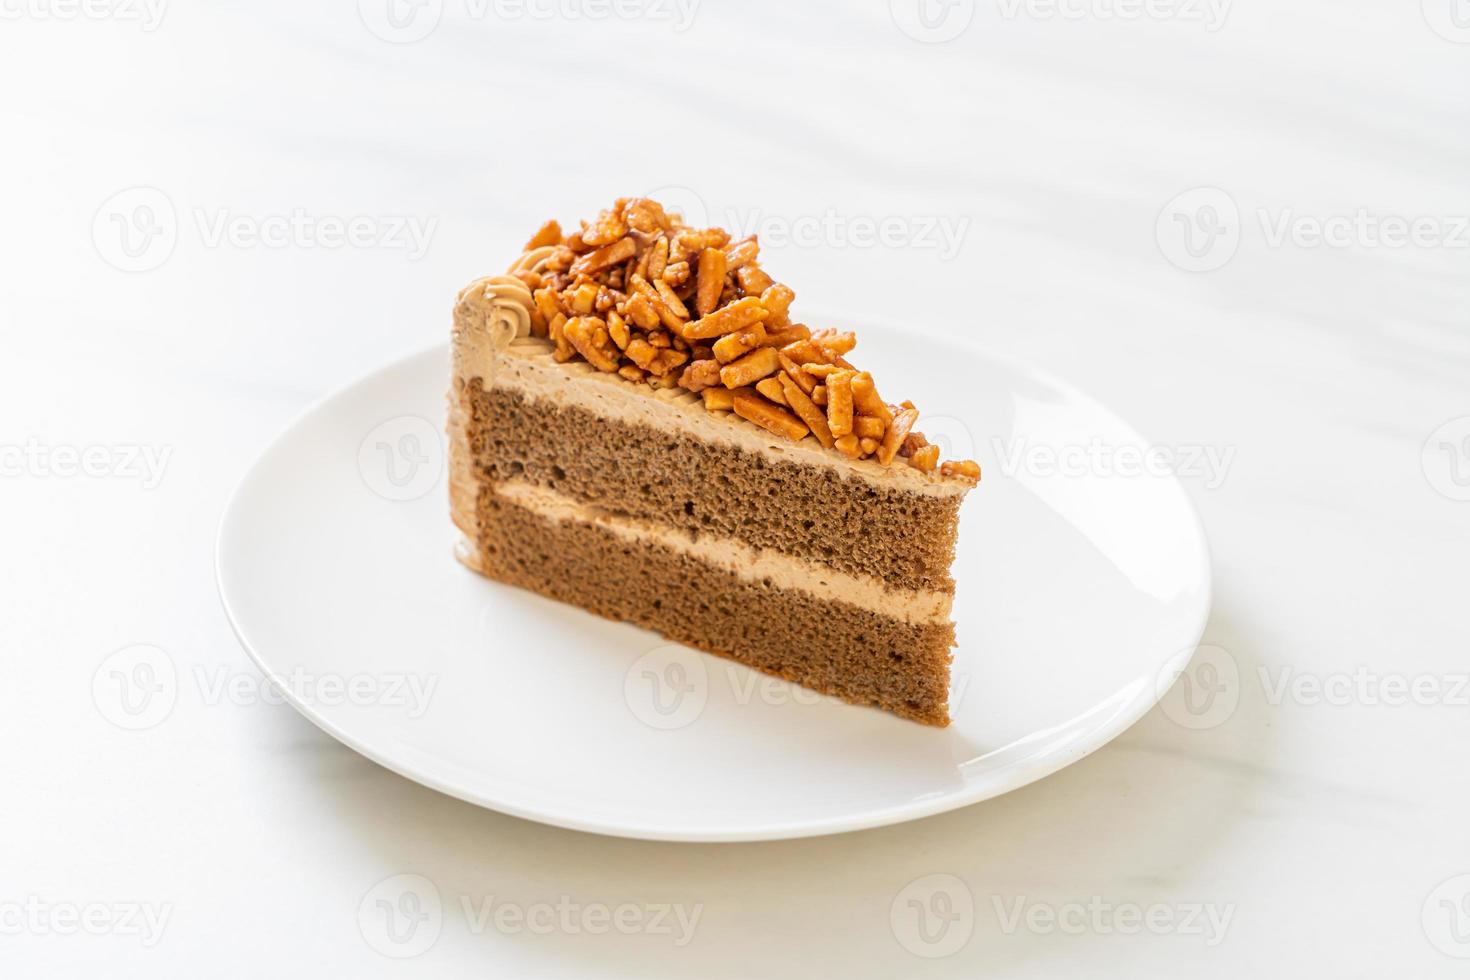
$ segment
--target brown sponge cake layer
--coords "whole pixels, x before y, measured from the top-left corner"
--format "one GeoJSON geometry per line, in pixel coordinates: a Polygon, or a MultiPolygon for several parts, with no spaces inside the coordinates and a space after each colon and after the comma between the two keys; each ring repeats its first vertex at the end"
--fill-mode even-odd
{"type": "Polygon", "coordinates": [[[927,724],[946,725],[953,626],[947,621],[908,622],[873,609],[817,597],[801,589],[779,587],[769,580],[746,577],[652,539],[621,532],[604,522],[549,516],[483,483],[476,500],[478,537],[463,557],[470,566],[491,577],[603,615],[655,630],[675,641],[693,646],[856,704],[873,705],[927,724]]]}
{"type": "Polygon", "coordinates": [[[482,480],[523,480],[611,511],[671,526],[693,534],[712,533],[738,540],[754,548],[775,550],[850,574],[881,579],[895,588],[952,593],[950,573],[961,496],[918,493],[843,476],[838,468],[801,465],[648,425],[605,418],[583,408],[532,397],[511,388],[484,388],[479,378],[469,378],[456,395],[466,416],[470,464],[482,480]]]}

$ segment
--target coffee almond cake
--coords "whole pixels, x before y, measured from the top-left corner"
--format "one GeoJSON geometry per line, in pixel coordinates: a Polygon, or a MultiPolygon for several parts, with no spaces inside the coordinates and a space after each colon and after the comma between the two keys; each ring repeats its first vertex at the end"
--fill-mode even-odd
{"type": "Polygon", "coordinates": [[[885,402],[872,376],[850,362],[855,336],[792,321],[793,290],[762,270],[755,236],[737,240],[720,228],[694,229],[650,199],[623,199],[570,234],[548,221],[505,275],[479,279],[460,292],[454,313],[450,422],[452,514],[463,538],[458,557],[482,575],[620,620],[856,704],[872,705],[927,724],[947,725],[955,541],[961,500],[981,475],[974,461],[944,462],[914,426],[919,414],[911,402],[885,402]]]}

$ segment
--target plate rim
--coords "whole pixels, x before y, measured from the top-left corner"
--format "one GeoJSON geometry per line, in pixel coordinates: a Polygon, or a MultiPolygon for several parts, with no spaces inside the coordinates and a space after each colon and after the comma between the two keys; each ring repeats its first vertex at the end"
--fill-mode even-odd
{"type": "MultiPolygon", "coordinates": [[[[225,582],[226,534],[259,465],[329,403],[416,360],[437,353],[449,364],[447,341],[440,341],[398,356],[332,388],[305,405],[253,458],[226,498],[216,529],[213,561],[216,590],[231,631],[246,654],[287,703],[329,736],[376,764],[408,780],[464,802],[521,819],[570,830],[620,838],[680,843],[731,843],[797,839],[842,834],[918,820],[993,799],[1046,778],[1090,756],[1136,725],[1173,687],[1156,683],[1151,695],[1134,697],[1114,721],[1089,733],[1046,762],[964,786],[958,790],[843,816],[773,823],[760,826],[729,825],[691,830],[645,823],[635,826],[598,819],[590,819],[494,798],[431,773],[416,771],[373,749],[306,703],[255,648],[230,601],[225,582]]],[[[1159,666],[1160,676],[1173,665],[1184,667],[1201,643],[1213,605],[1213,559],[1202,518],[1176,473],[1167,477],[1185,502],[1201,559],[1200,601],[1196,619],[1178,653],[1159,666]]],[[[1145,444],[1151,444],[1131,422],[1081,388],[1023,359],[988,351],[972,341],[941,334],[936,339],[956,345],[979,358],[1035,378],[1098,406],[1129,434],[1145,444]]],[[[883,333],[924,336],[922,331],[910,330],[862,317],[847,317],[841,321],[875,326],[883,333]]]]}

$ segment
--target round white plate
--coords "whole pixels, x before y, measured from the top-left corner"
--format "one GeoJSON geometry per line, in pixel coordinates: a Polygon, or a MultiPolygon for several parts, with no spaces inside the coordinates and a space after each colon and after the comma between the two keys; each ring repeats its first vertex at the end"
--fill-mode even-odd
{"type": "Polygon", "coordinates": [[[304,715],[348,746],[408,778],[478,805],[568,828],[639,838],[694,841],[775,839],[840,832],[909,820],[993,797],[1048,775],[1104,745],[1148,711],[1188,661],[1209,611],[1208,550],[1197,518],[1177,479],[1142,461],[1142,437],[1095,401],[1041,374],[958,345],[927,339],[918,358],[911,336],[870,326],[861,330],[863,363],[879,366],[884,392],[912,396],[927,413],[920,426],[930,439],[981,462],[986,476],[964,505],[955,574],[958,635],[949,729],[936,729],[820,697],[725,660],[668,644],[656,635],[481,578],[453,560],[442,433],[449,358],[443,347],[411,356],[327,398],[305,413],[258,460],[227,505],[218,542],[217,573],[225,610],[249,655],[304,715]]]}

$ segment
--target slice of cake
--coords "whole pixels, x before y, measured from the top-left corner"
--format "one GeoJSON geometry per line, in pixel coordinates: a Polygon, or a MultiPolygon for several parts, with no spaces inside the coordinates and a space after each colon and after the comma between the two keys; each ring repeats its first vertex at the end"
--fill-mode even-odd
{"type": "Polygon", "coordinates": [[[725,657],[833,696],[934,725],[947,725],[954,555],[960,501],[980,476],[973,461],[943,462],[915,428],[913,404],[884,402],[872,376],[852,365],[853,334],[811,329],[790,319],[794,292],[761,269],[755,237],[735,241],[722,229],[693,229],[649,199],[626,199],[569,235],[549,221],[506,275],[477,280],[461,292],[455,307],[450,425],[452,518],[464,536],[458,557],[477,572],[725,657]]]}

